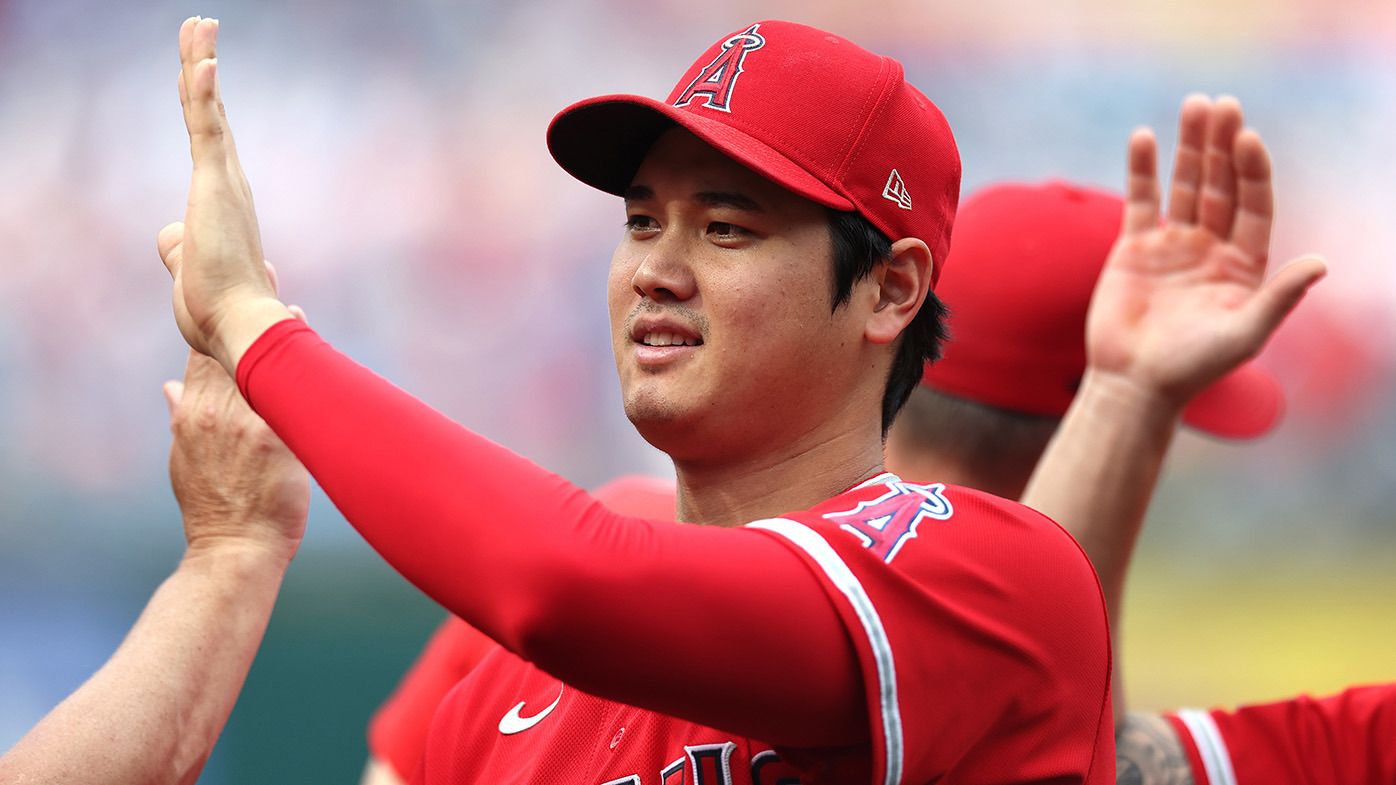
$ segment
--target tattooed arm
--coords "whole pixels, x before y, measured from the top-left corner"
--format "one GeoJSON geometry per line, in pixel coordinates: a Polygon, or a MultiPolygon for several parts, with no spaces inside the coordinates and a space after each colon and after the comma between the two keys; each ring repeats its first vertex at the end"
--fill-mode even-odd
{"type": "Polygon", "coordinates": [[[1174,730],[1164,718],[1155,714],[1129,713],[1116,730],[1117,785],[1195,785],[1192,770],[1182,744],[1174,730]]]}

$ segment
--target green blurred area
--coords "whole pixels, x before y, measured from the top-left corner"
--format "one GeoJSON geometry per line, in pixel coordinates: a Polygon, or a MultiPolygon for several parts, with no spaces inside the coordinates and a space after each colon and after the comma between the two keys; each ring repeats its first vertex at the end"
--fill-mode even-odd
{"type": "Polygon", "coordinates": [[[264,642],[233,715],[201,782],[256,783],[356,783],[367,756],[365,733],[367,719],[389,692],[445,613],[370,553],[362,552],[349,559],[342,554],[302,553],[289,573],[264,642]]]}

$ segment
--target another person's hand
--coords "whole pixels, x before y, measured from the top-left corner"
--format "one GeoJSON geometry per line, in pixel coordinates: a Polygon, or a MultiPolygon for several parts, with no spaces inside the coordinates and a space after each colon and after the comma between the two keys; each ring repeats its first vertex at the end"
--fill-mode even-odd
{"type": "Polygon", "coordinates": [[[1271,280],[1265,280],[1273,215],[1273,197],[1269,154],[1259,135],[1243,126],[1242,109],[1234,99],[1190,96],[1181,107],[1178,145],[1166,216],[1162,216],[1155,136],[1148,130],[1136,131],[1130,139],[1126,212],[1120,236],[1103,271],[1092,302],[1087,328],[1088,374],[1117,380],[1178,410],[1206,386],[1256,354],[1308,289],[1326,273],[1322,260],[1304,257],[1285,266],[1271,280]]]}
{"type": "Polygon", "coordinates": [[[216,358],[231,374],[245,349],[269,326],[291,315],[279,301],[264,267],[259,230],[250,189],[239,162],[219,90],[216,43],[218,20],[194,18],[185,21],[179,31],[180,72],[179,91],[194,164],[185,221],[167,226],[159,233],[160,256],[174,279],[173,304],[178,328],[193,349],[216,358]]]}
{"type": "Polygon", "coordinates": [[[191,350],[183,382],[166,382],[164,390],[170,409],[173,440],[170,459],[170,472],[174,493],[182,511],[186,538],[191,551],[207,548],[253,546],[290,559],[296,551],[304,534],[309,502],[309,478],[307,472],[275,434],[245,403],[228,374],[214,361],[191,350]]]}

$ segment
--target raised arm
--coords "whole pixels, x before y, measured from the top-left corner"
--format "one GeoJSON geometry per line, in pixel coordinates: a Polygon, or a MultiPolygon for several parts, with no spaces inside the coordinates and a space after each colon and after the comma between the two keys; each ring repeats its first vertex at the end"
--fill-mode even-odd
{"type": "Polygon", "coordinates": [[[1106,264],[1093,297],[1087,328],[1088,365],[1082,386],[1024,493],[1023,502],[1055,518],[1079,540],[1098,571],[1110,613],[1115,643],[1115,708],[1118,725],[1127,708],[1120,677],[1119,620],[1125,576],[1134,545],[1183,407],[1201,390],[1256,353],[1326,269],[1320,259],[1302,258],[1265,281],[1273,207],[1270,159],[1260,136],[1243,126],[1241,107],[1234,99],[1191,96],[1181,106],[1178,147],[1166,216],[1162,214],[1154,135],[1148,130],[1135,131],[1129,142],[1127,200],[1122,232],[1106,264]]]}
{"type": "Polygon", "coordinates": [[[185,222],[165,228],[162,257],[174,280],[174,313],[185,340],[235,373],[249,401],[300,458],[346,517],[389,563],[447,608],[517,654],[582,690],[779,744],[819,746],[862,743],[870,733],[858,656],[822,586],[798,555],[762,531],[654,523],[611,513],[577,487],[468,431],[346,358],[293,319],[278,299],[264,267],[255,213],[217,89],[216,21],[188,20],[180,30],[181,96],[195,164],[185,222]]]}
{"type": "Polygon", "coordinates": [[[308,477],[292,455],[244,403],[226,374],[210,359],[191,353],[184,383],[166,384],[174,439],[170,461],[171,478],[183,517],[188,549],[176,570],[157,590],[118,650],[93,677],[55,708],[0,759],[0,781],[42,785],[156,785],[194,782],[227,720],[265,630],[284,573],[304,531],[309,495],[308,477]]]}

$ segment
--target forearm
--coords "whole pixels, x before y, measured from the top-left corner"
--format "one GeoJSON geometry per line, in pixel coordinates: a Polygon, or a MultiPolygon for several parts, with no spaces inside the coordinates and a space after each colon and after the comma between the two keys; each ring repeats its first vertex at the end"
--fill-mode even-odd
{"type": "Polygon", "coordinates": [[[198,776],[234,704],[263,635],[289,558],[262,547],[222,543],[188,551],[175,572],[158,588],[121,646],[96,674],[46,716],[0,760],[0,781],[40,784],[79,783],[86,785],[155,785],[161,783],[192,783],[198,776]]]}
{"type": "Polygon", "coordinates": [[[1123,718],[1126,707],[1120,673],[1119,627],[1125,579],[1132,552],[1180,416],[1178,406],[1121,378],[1088,372],[1079,392],[1030,481],[1021,501],[1059,522],[1080,542],[1098,573],[1107,604],[1114,645],[1116,723],[1123,718]]]}
{"type": "Polygon", "coordinates": [[[783,545],[761,532],[648,521],[614,514],[579,488],[456,424],[340,354],[305,327],[285,321],[255,345],[239,368],[239,384],[256,410],[293,450],[350,522],[391,565],[445,607],[510,650],[576,687],[615,700],[793,746],[852,743],[866,738],[860,671],[837,612],[803,563],[783,545]]]}

